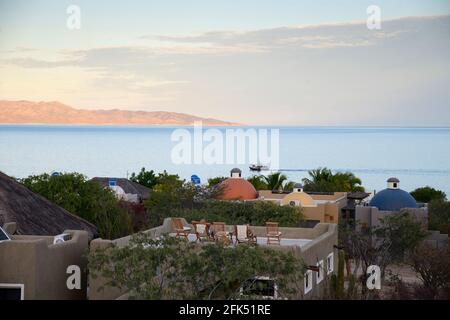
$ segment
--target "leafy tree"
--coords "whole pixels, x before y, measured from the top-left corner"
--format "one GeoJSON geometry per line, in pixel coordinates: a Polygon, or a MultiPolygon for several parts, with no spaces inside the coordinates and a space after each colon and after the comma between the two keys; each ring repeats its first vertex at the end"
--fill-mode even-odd
{"type": "Polygon", "coordinates": [[[217,185],[221,183],[222,182],[227,179],[227,177],[219,176],[217,177],[209,178],[208,181],[208,186],[212,187],[217,185]]]}
{"type": "Polygon", "coordinates": [[[303,261],[291,252],[285,252],[266,247],[241,245],[234,248],[227,247],[217,244],[198,245],[198,244],[168,237],[155,240],[148,235],[142,233],[133,236],[128,246],[120,247],[116,246],[97,250],[88,254],[89,269],[93,277],[102,277],[106,280],[105,286],[112,286],[128,291],[129,299],[230,299],[239,297],[239,287],[247,281],[257,276],[267,276],[276,280],[280,296],[288,298],[299,298],[302,291],[301,282],[305,268],[303,261]]]}
{"type": "Polygon", "coordinates": [[[412,256],[411,261],[411,265],[414,270],[420,277],[424,286],[431,294],[432,299],[438,297],[441,291],[446,291],[446,295],[450,297],[450,251],[448,245],[441,248],[436,248],[425,244],[417,248],[417,249],[412,256]]]}
{"type": "Polygon", "coordinates": [[[130,180],[135,182],[152,189],[158,182],[158,178],[155,174],[153,170],[147,171],[146,170],[144,166],[139,173],[137,175],[133,172],[130,177],[130,180]]]}
{"type": "Polygon", "coordinates": [[[101,237],[104,238],[112,239],[126,235],[132,231],[130,218],[126,212],[119,207],[117,199],[112,191],[99,185],[98,183],[86,180],[86,177],[78,173],[68,173],[57,176],[53,176],[46,174],[31,176],[21,180],[24,185],[31,190],[43,196],[52,202],[94,224],[97,228],[101,237]]]}
{"type": "Polygon", "coordinates": [[[432,188],[432,187],[427,186],[425,187],[418,188],[411,192],[410,194],[414,197],[416,201],[424,203],[428,203],[432,201],[433,200],[440,200],[445,201],[446,199],[446,195],[443,191],[432,188]]]}
{"type": "Polygon", "coordinates": [[[267,190],[268,188],[268,186],[263,176],[262,176],[255,175],[247,179],[255,188],[257,190],[267,190]]]}
{"type": "MultiPolygon", "coordinates": [[[[384,278],[386,268],[391,264],[401,263],[406,261],[414,250],[419,246],[427,234],[420,222],[416,221],[407,211],[403,211],[397,214],[389,215],[380,220],[380,224],[378,227],[368,228],[362,225],[356,228],[349,226],[341,225],[339,232],[339,243],[344,249],[347,255],[355,261],[353,274],[362,265],[364,271],[371,265],[376,265],[380,266],[384,278]]],[[[365,281],[365,275],[362,280],[365,281]]]]}
{"type": "Polygon", "coordinates": [[[288,178],[280,172],[276,172],[263,177],[264,181],[266,184],[268,189],[271,190],[282,190],[285,182],[288,178]]]}
{"type": "Polygon", "coordinates": [[[401,211],[401,213],[389,215],[381,219],[380,226],[373,230],[375,237],[376,235],[377,248],[380,253],[380,266],[383,271],[389,264],[396,263],[400,263],[405,261],[405,257],[409,256],[420,244],[423,241],[427,234],[420,222],[415,220],[407,211],[401,211]]]}
{"type": "Polygon", "coordinates": [[[429,230],[438,230],[443,233],[450,234],[450,202],[445,201],[441,200],[433,200],[428,204],[429,218],[429,230]]]}

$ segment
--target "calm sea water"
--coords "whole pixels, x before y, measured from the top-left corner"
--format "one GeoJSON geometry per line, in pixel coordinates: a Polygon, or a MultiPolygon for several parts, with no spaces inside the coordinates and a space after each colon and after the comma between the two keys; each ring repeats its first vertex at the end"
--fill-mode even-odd
{"type": "MultiPolygon", "coordinates": [[[[248,169],[248,165],[176,165],[171,160],[171,150],[176,144],[170,137],[175,128],[165,127],[69,126],[29,126],[1,125],[0,130],[0,170],[11,176],[20,177],[54,171],[71,172],[81,172],[89,177],[100,176],[124,177],[143,167],[159,172],[165,170],[187,178],[196,173],[204,182],[210,177],[222,175],[227,176],[232,167],[239,166],[247,177],[252,174],[248,169]]],[[[421,186],[429,185],[443,190],[450,196],[450,128],[334,128],[312,127],[281,127],[280,132],[280,168],[291,180],[298,181],[307,175],[307,170],[321,166],[325,166],[337,171],[348,170],[353,172],[363,180],[363,185],[369,190],[379,190],[385,188],[387,177],[396,176],[401,180],[401,187],[408,191],[421,186]]],[[[223,132],[225,128],[217,128],[223,132]]]]}

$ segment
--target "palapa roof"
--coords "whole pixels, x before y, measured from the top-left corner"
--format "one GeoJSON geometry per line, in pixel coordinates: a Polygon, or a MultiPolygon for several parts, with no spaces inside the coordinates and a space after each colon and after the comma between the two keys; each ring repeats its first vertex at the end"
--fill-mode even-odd
{"type": "Polygon", "coordinates": [[[13,222],[17,223],[17,234],[28,235],[48,235],[53,236],[61,233],[66,230],[86,230],[89,234],[89,238],[92,239],[98,236],[97,228],[89,222],[71,213],[46,199],[40,195],[33,192],[15,180],[1,172],[0,173],[0,227],[6,223],[13,222]]]}
{"type": "Polygon", "coordinates": [[[90,180],[98,183],[104,187],[109,187],[110,180],[115,180],[117,185],[123,189],[125,193],[132,194],[136,194],[142,199],[148,199],[150,196],[151,189],[138,183],[137,183],[125,178],[101,177],[95,177],[90,180]]]}

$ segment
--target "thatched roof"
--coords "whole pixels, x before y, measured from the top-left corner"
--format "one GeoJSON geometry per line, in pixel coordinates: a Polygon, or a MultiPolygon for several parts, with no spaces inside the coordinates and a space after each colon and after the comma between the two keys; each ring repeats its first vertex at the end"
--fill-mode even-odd
{"type": "Polygon", "coordinates": [[[88,231],[90,239],[94,238],[98,236],[97,228],[92,224],[77,216],[54,204],[45,198],[31,191],[24,186],[8,176],[0,172],[0,226],[6,223],[12,222],[16,222],[17,226],[17,233],[25,235],[56,235],[61,233],[65,230],[84,230],[88,231]]]}
{"type": "Polygon", "coordinates": [[[122,188],[125,193],[138,195],[142,200],[147,200],[150,196],[151,189],[138,183],[132,181],[125,178],[117,178],[99,177],[95,177],[90,180],[98,183],[104,187],[109,187],[109,182],[112,178],[116,181],[116,185],[122,188]]]}

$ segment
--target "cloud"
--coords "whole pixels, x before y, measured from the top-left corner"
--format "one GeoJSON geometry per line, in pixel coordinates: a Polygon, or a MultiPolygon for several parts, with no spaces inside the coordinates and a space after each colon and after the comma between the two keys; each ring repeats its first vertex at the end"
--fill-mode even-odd
{"type": "MultiPolygon", "coordinates": [[[[450,83],[450,35],[450,15],[434,17],[417,17],[383,21],[381,30],[368,30],[364,22],[299,27],[295,26],[247,31],[213,31],[200,34],[176,35],[147,35],[130,45],[94,48],[83,50],[61,50],[45,60],[45,55],[36,56],[33,52],[23,52],[20,57],[8,57],[0,61],[0,65],[7,66],[8,73],[14,73],[14,82],[18,87],[22,77],[33,75],[35,80],[42,74],[42,81],[51,81],[51,85],[40,84],[39,99],[46,93],[49,101],[58,99],[54,94],[60,92],[64,102],[79,106],[125,107],[149,110],[159,109],[190,113],[244,123],[279,124],[424,125],[450,124],[450,94],[444,84],[450,83]],[[71,72],[79,74],[77,82],[70,80],[71,72]]],[[[0,73],[1,92],[8,97],[27,90],[13,90],[7,75],[0,73]]],[[[21,99],[32,98],[21,95],[21,99]]]]}

